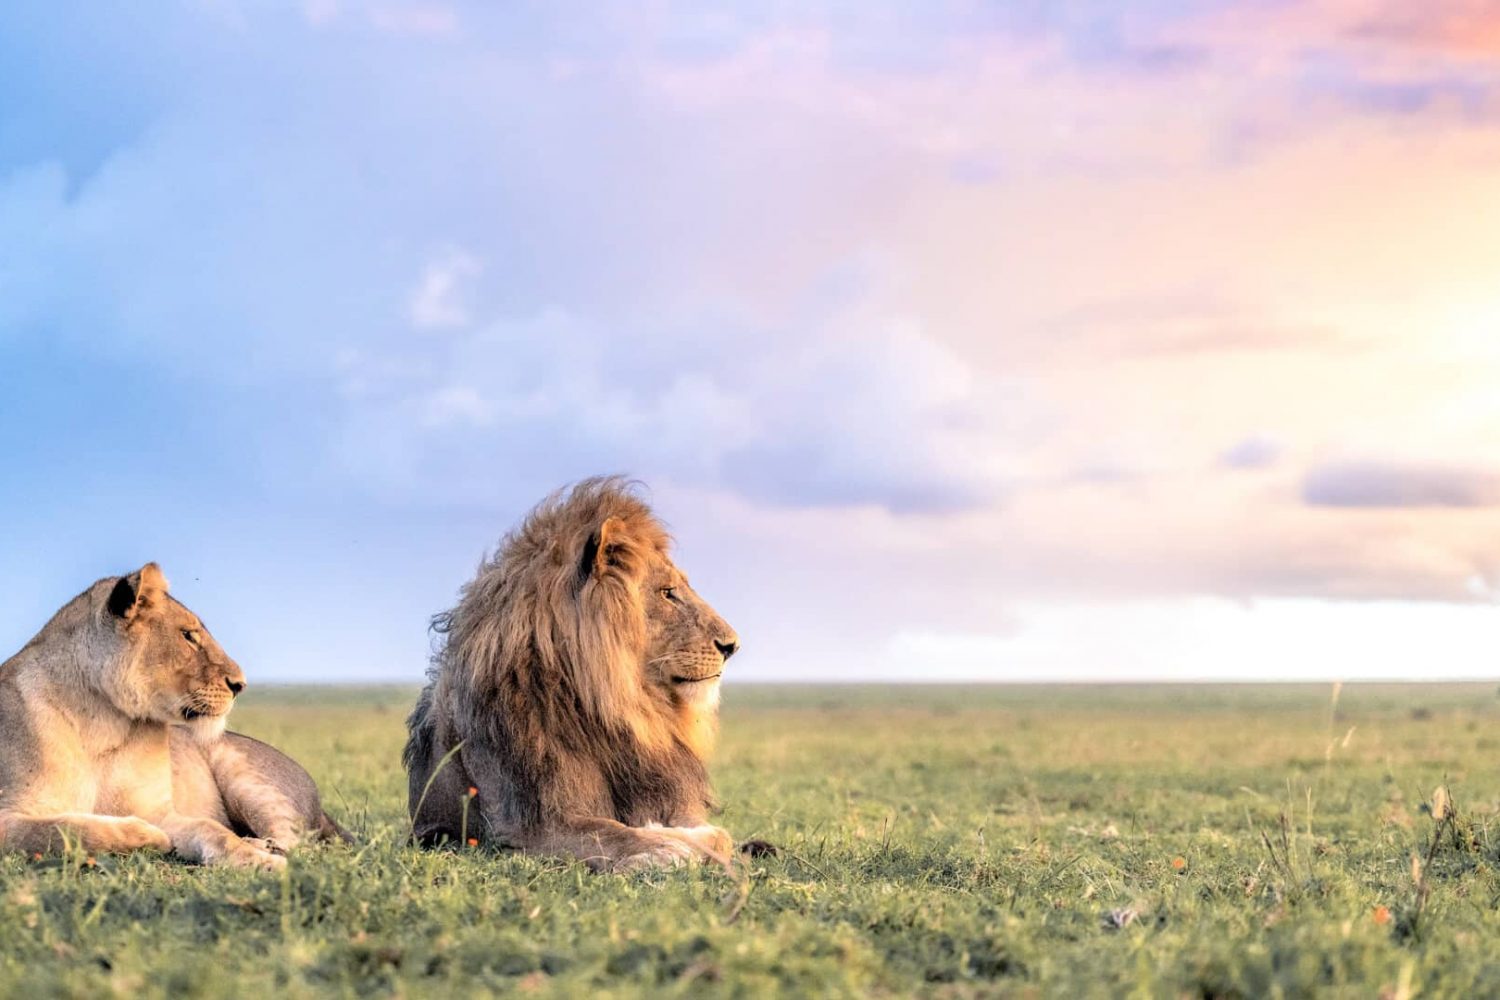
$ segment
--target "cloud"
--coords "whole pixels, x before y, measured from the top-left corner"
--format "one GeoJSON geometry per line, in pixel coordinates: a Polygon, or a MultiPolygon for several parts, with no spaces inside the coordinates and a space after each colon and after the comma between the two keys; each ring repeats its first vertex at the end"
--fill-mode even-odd
{"type": "Polygon", "coordinates": [[[427,396],[422,407],[421,423],[424,428],[441,431],[466,424],[478,427],[492,426],[496,418],[496,406],[482,397],[479,392],[469,386],[456,385],[443,387],[432,392],[427,396]]]}
{"type": "Polygon", "coordinates": [[[1052,360],[1066,357],[1111,362],[1125,360],[1220,355],[1345,350],[1354,346],[1353,339],[1341,331],[1291,325],[1258,315],[1258,310],[1201,293],[1168,297],[1093,300],[1071,308],[1054,322],[1051,338],[1038,340],[1033,348],[1052,360]]]}
{"type": "Polygon", "coordinates": [[[481,273],[482,269],[479,261],[467,252],[454,249],[426,265],[419,282],[412,294],[409,306],[411,324],[419,329],[438,329],[466,326],[470,321],[469,308],[462,300],[463,286],[481,273]]]}
{"type": "Polygon", "coordinates": [[[1282,456],[1282,447],[1275,439],[1262,435],[1252,435],[1234,444],[1220,456],[1220,464],[1226,468],[1238,470],[1255,470],[1268,468],[1275,465],[1282,456]]]}
{"type": "Polygon", "coordinates": [[[1371,40],[1402,48],[1431,49],[1439,52],[1483,59],[1500,54],[1500,14],[1488,0],[1450,0],[1416,9],[1401,2],[1370,3],[1368,12],[1354,20],[1347,31],[1352,39],[1363,41],[1371,40]]]}
{"type": "MultiPolygon", "coordinates": [[[[182,412],[255,399],[255,487],[284,502],[319,465],[324,498],[417,521],[461,507],[494,529],[559,483],[595,472],[625,470],[658,483],[690,537],[724,532],[723,565],[758,563],[769,629],[784,603],[820,604],[862,630],[972,628],[1017,599],[1269,594],[1471,600],[1499,579],[1484,467],[1297,466],[1304,447],[1340,454],[1354,431],[1419,453],[1445,439],[1493,454],[1497,422],[1493,227],[1473,209],[1492,189],[1491,141],[1449,114],[1455,95],[1400,92],[1474,71],[1383,56],[1320,10],[1314,32],[1241,31],[1215,5],[920,7],[886,19],[849,7],[706,14],[692,7],[597,9],[403,5],[411,19],[372,29],[369,6],[307,3],[308,24],[249,4],[235,26],[176,7],[147,39],[122,15],[100,41],[1,13],[0,107],[0,199],[0,336],[100,366],[137,364],[197,390],[182,412]],[[1393,87],[1398,109],[1349,99],[1364,85],[1393,87]],[[119,122],[78,108],[119,92],[119,122]]],[[[61,399],[78,390],[61,378],[41,387],[61,399]]]]}
{"type": "Polygon", "coordinates": [[[302,9],[303,15],[312,26],[319,26],[333,22],[339,16],[341,4],[340,0],[303,0],[302,9]]]}
{"type": "Polygon", "coordinates": [[[882,667],[901,678],[900,664],[921,664],[922,676],[935,680],[1031,680],[1104,683],[1123,677],[1164,681],[1301,681],[1337,677],[1348,680],[1412,679],[1419,663],[1432,666],[1425,679],[1492,679],[1495,609],[1479,606],[1413,605],[1392,600],[1357,604],[1310,599],[1277,598],[1247,602],[1200,598],[1124,605],[1090,602],[1014,606],[1012,620],[991,632],[896,633],[882,667]]]}
{"type": "Polygon", "coordinates": [[[400,2],[374,4],[369,11],[370,22],[379,30],[398,35],[433,36],[446,36],[454,34],[458,30],[459,22],[457,11],[448,5],[427,3],[400,2]]]}
{"type": "Polygon", "coordinates": [[[995,501],[1005,490],[1007,454],[995,445],[1008,408],[1004,382],[983,376],[913,324],[879,319],[852,303],[792,333],[726,322],[712,338],[697,335],[705,320],[647,335],[555,309],[521,320],[496,320],[437,341],[423,338],[391,353],[350,355],[344,373],[351,408],[342,445],[384,462],[403,454],[413,463],[398,477],[424,492],[452,490],[456,481],[479,494],[499,485],[477,469],[492,468],[500,480],[505,457],[524,436],[555,443],[551,456],[536,456],[534,474],[559,481],[592,470],[615,469],[735,492],[774,506],[878,506],[909,512],[959,509],[995,501]]]}
{"type": "Polygon", "coordinates": [[[1355,508],[1475,508],[1500,507],[1500,469],[1382,461],[1336,461],[1313,467],[1305,476],[1302,493],[1304,501],[1311,506],[1355,508]]]}

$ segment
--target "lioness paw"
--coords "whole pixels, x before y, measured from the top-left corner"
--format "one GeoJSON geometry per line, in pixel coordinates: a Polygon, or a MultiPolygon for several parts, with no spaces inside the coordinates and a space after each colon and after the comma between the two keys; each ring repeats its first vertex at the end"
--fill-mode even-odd
{"type": "Polygon", "coordinates": [[[263,838],[248,838],[241,838],[243,843],[277,856],[285,856],[288,852],[291,845],[285,845],[278,839],[269,837],[263,838]]]}
{"type": "Polygon", "coordinates": [[[242,840],[232,845],[219,857],[211,863],[225,866],[251,868],[271,872],[282,871],[286,866],[286,858],[282,855],[273,853],[248,840],[242,840]]]}
{"type": "Polygon", "coordinates": [[[121,853],[142,849],[150,849],[165,853],[171,850],[172,846],[170,838],[166,832],[153,824],[135,817],[124,817],[116,822],[107,843],[103,846],[104,850],[121,853]]]}

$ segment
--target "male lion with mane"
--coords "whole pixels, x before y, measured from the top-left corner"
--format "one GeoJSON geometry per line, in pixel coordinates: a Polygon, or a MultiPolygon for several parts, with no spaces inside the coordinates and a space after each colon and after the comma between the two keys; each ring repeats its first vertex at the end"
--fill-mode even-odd
{"type": "Polygon", "coordinates": [[[224,730],[227,716],[246,679],[193,612],[168,594],[168,584],[154,562],[127,576],[102,579],[65,605],[22,650],[0,667],[0,848],[35,853],[56,851],[70,843],[90,852],[172,851],[189,861],[273,869],[285,866],[284,852],[306,835],[348,838],[324,813],[313,780],[291,759],[263,743],[224,730]]]}
{"type": "Polygon", "coordinates": [[[443,639],[409,723],[405,753],[414,836],[422,843],[481,843],[579,859],[595,870],[619,871],[709,858],[726,864],[734,843],[727,832],[706,822],[713,803],[704,762],[716,739],[720,675],[739,643],[735,632],[695,593],[668,555],[670,538],[649,508],[619,477],[587,479],[540,502],[463,587],[457,607],[434,618],[434,629],[443,639]]]}

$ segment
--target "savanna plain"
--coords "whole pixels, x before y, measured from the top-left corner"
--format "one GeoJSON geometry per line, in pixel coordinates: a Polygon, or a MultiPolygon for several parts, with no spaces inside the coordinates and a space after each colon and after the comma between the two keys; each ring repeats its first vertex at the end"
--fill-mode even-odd
{"type": "Polygon", "coordinates": [[[0,860],[0,995],[455,996],[512,993],[541,996],[820,995],[1251,997],[1500,996],[1500,699],[1493,685],[982,687],[728,687],[715,778],[730,831],[780,846],[732,875],[710,868],[595,877],[572,863],[470,850],[423,852],[407,846],[400,750],[413,689],[251,689],[231,724],[300,758],[322,785],[328,808],[359,836],[361,845],[304,849],[282,875],[201,869],[153,856],[0,860]]]}

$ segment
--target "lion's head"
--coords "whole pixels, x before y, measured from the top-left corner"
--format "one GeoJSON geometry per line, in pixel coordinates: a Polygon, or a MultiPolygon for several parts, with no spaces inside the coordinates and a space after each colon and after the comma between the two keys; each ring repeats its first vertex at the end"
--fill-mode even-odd
{"type": "Polygon", "coordinates": [[[130,575],[99,582],[95,588],[103,598],[97,619],[114,649],[99,664],[98,687],[119,709],[130,718],[187,726],[200,738],[208,739],[221,734],[235,699],[245,686],[244,673],[219,645],[199,618],[168,593],[168,584],[156,563],[149,563],[130,575]]]}
{"type": "Polygon", "coordinates": [[[644,745],[660,747],[675,737],[701,758],[712,748],[721,672],[740,644],[736,633],[692,588],[670,557],[670,538],[660,521],[627,482],[614,476],[585,480],[540,502],[467,586],[457,607],[434,622],[448,640],[440,658],[463,664],[481,688],[506,670],[534,670],[561,703],[575,697],[598,723],[627,726],[644,745]]]}
{"type": "Polygon", "coordinates": [[[702,758],[711,751],[717,731],[720,682],[727,660],[740,648],[736,632],[694,590],[669,555],[667,534],[643,504],[639,509],[608,515],[589,536],[582,553],[589,579],[583,589],[595,588],[592,597],[613,613],[602,616],[609,624],[626,623],[618,635],[627,654],[617,665],[623,678],[637,679],[648,690],[648,701],[667,701],[676,737],[702,758]],[[639,673],[629,669],[638,656],[639,673]]]}

